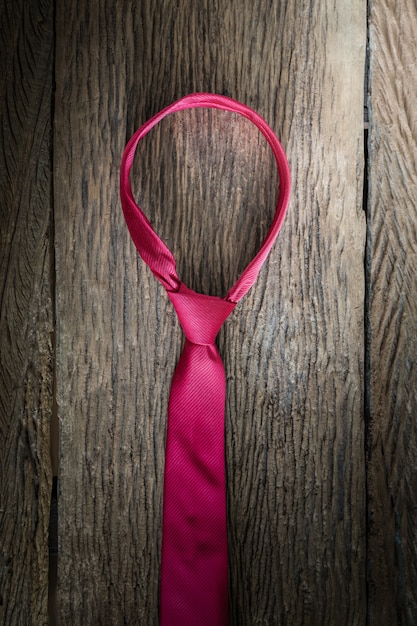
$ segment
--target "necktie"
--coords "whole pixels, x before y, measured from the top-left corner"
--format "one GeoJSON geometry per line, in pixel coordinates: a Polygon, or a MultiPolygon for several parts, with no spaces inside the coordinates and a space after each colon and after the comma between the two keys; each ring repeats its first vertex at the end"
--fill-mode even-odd
{"type": "Polygon", "coordinates": [[[254,110],[228,97],[198,92],[185,97],[162,110],[137,130],[128,143],[123,154],[120,175],[120,194],[126,222],[138,252],[167,291],[185,334],[185,344],[172,380],[169,400],[164,485],[160,608],[160,626],[228,626],[228,559],[226,513],[226,492],[224,446],[225,375],[222,360],[215,344],[216,337],[223,323],[254,282],[275,240],[284,219],[289,199],[290,179],[288,164],[283,150],[273,131],[254,110]],[[150,223],[134,200],[129,179],[129,175],[138,142],[164,117],[172,112],[195,107],[214,108],[237,112],[252,121],[267,139],[277,162],[280,189],[275,216],[260,250],[224,298],[197,294],[178,279],[175,260],[171,252],[154,231],[150,223]]]}

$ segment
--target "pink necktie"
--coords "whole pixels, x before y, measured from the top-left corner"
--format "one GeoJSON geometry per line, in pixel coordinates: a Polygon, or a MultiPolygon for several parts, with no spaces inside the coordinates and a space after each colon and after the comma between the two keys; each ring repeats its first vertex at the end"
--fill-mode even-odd
{"type": "Polygon", "coordinates": [[[160,626],[224,626],[228,625],[228,564],[224,443],[225,376],[222,360],[214,342],[223,323],[252,285],[276,238],[286,213],[290,190],[290,174],[285,154],[275,134],[262,118],[250,108],[227,97],[198,92],[183,98],[164,109],[139,128],[127,144],[121,163],[120,184],[122,206],[130,233],[139,253],[166,290],[174,306],[185,334],[185,345],[173,377],[169,400],[165,471],[162,540],[160,626]],[[178,278],[175,260],[171,252],[160,239],[133,198],[129,176],[137,144],[163,117],[172,112],[195,107],[216,108],[239,113],[253,122],[265,136],[273,151],[278,167],[280,190],[275,216],[260,250],[224,298],[199,294],[187,288],[178,278]]]}

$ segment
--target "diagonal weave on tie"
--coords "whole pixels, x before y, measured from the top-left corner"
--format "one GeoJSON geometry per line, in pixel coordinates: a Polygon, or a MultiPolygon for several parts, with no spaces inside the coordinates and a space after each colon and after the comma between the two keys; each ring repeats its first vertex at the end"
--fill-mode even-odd
{"type": "Polygon", "coordinates": [[[227,619],[227,542],[224,443],[225,374],[222,360],[214,342],[221,325],[236,305],[218,298],[197,294],[181,284],[179,292],[168,294],[176,310],[186,336],[185,345],[173,376],[168,409],[168,424],[165,472],[162,579],[161,584],[161,624],[225,624],[227,619]]]}
{"type": "Polygon", "coordinates": [[[187,96],[167,107],[142,126],[132,137],[123,154],[120,177],[121,200],[126,221],[133,240],[141,256],[164,286],[174,306],[186,337],[184,347],[173,377],[169,399],[164,488],[160,609],[160,626],[228,626],[228,564],[224,443],[225,374],[222,360],[214,342],[223,323],[252,285],[275,240],[283,221],[289,200],[290,176],[286,157],[276,136],[263,119],[250,108],[227,97],[203,93],[187,96]],[[275,216],[261,248],[225,298],[202,295],[191,290],[178,279],[174,256],[157,235],[144,214],[134,201],[129,179],[129,175],[137,143],[168,113],[191,107],[218,108],[242,114],[256,124],[268,141],[274,153],[278,168],[280,189],[275,216]]]}

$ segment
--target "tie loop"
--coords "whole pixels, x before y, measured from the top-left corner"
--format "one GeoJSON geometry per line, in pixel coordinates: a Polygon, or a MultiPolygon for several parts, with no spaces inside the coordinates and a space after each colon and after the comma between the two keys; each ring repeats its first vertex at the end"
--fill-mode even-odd
{"type": "Polygon", "coordinates": [[[197,93],[182,98],[159,112],[139,128],[130,139],[123,154],[120,172],[120,191],[123,210],[131,236],[139,253],[157,278],[168,291],[176,292],[181,282],[177,274],[175,258],[170,250],[154,231],[150,222],[134,199],[129,178],[137,144],[155,125],[169,113],[189,108],[205,107],[235,112],[240,114],[255,124],[271,146],[278,167],[279,191],[275,215],[261,248],[228,292],[227,301],[236,303],[243,297],[254,283],[263,264],[270,251],[284,220],[289,200],[291,182],[288,163],[283,149],[277,137],[262,117],[249,107],[228,97],[215,94],[197,93]]]}
{"type": "Polygon", "coordinates": [[[223,323],[233,310],[236,304],[215,296],[211,296],[200,294],[188,288],[184,283],[180,283],[179,291],[173,292],[168,292],[168,296],[173,304],[187,339],[194,344],[201,345],[209,345],[213,344],[220,329],[223,323]]]}

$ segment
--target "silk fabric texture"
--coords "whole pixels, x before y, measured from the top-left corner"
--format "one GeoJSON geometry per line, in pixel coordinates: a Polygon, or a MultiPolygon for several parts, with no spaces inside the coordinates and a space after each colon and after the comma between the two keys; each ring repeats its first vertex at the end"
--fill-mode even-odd
{"type": "Polygon", "coordinates": [[[283,223],[290,196],[290,175],[286,156],[278,139],[267,123],[251,108],[228,97],[205,93],[196,93],[184,97],[162,110],[137,130],[128,143],[123,154],[120,175],[120,191],[123,211],[131,236],[140,255],[163,286],[174,306],[185,334],[185,344],[172,380],[169,400],[165,463],[160,600],[160,626],[226,626],[229,622],[228,599],[228,556],[226,514],[226,489],[224,447],[224,415],[226,384],[223,362],[215,344],[216,337],[223,323],[255,281],[283,223]],[[129,176],[138,142],[166,115],[183,109],[201,107],[219,109],[239,113],[255,124],[268,141],[277,162],[279,181],[279,194],[274,219],[259,251],[224,298],[199,294],[190,289],[179,279],[173,254],[156,233],[151,224],[133,197],[129,176]]]}

